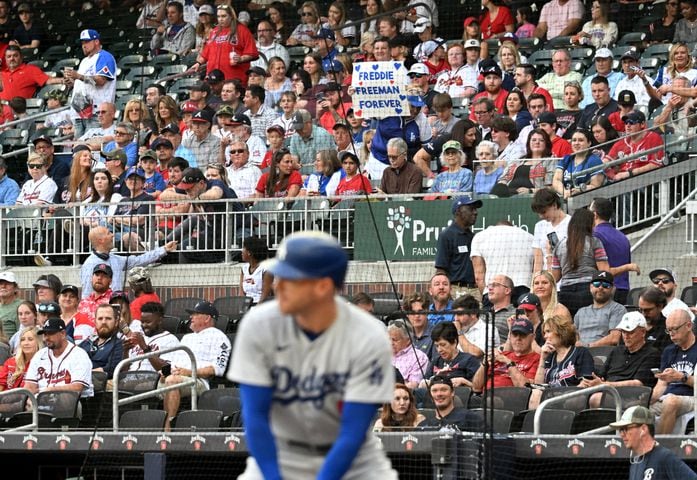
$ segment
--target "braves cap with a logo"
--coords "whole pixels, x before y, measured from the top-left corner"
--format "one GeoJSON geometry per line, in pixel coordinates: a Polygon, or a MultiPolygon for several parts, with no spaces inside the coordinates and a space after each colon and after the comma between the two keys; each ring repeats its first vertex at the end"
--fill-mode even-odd
{"type": "Polygon", "coordinates": [[[191,309],[186,309],[186,312],[190,314],[202,314],[209,315],[216,318],[219,314],[218,310],[213,306],[213,304],[207,301],[200,301],[191,309]]]}
{"type": "Polygon", "coordinates": [[[54,317],[50,317],[52,318],[48,318],[44,325],[37,333],[41,335],[48,333],[49,334],[65,331],[66,327],[64,321],[60,318],[54,317]]]}
{"type": "Polygon", "coordinates": [[[198,122],[202,123],[205,122],[212,123],[213,121],[213,115],[209,110],[205,109],[202,109],[195,112],[192,118],[192,122],[198,122]]]}

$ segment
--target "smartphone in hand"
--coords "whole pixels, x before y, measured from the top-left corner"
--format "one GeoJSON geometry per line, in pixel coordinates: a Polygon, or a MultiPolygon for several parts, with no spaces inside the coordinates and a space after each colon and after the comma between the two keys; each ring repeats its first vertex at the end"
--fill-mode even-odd
{"type": "Polygon", "coordinates": [[[556,247],[559,242],[559,239],[557,233],[553,231],[547,234],[548,239],[553,250],[556,247]]]}

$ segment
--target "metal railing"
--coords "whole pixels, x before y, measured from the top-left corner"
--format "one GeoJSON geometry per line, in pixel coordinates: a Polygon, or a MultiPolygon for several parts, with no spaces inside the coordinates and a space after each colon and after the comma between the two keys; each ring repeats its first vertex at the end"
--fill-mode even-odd
{"type": "Polygon", "coordinates": [[[30,424],[22,425],[12,428],[4,430],[4,432],[12,432],[28,430],[38,431],[39,427],[39,417],[38,402],[36,397],[33,392],[25,388],[18,388],[0,392],[0,397],[14,395],[25,395],[28,397],[24,400],[30,402],[32,417],[32,421],[30,424]]]}
{"type": "Polygon", "coordinates": [[[156,397],[168,391],[189,387],[191,388],[191,410],[197,410],[197,394],[196,390],[197,378],[197,372],[196,359],[192,351],[187,347],[183,345],[144,354],[127,358],[118,363],[113,374],[114,381],[112,418],[113,422],[113,431],[118,433],[119,415],[119,406],[134,403],[149,398],[156,397]],[[118,380],[122,369],[126,366],[138,361],[146,360],[152,357],[156,357],[178,350],[184,351],[189,356],[191,363],[191,378],[178,384],[160,388],[119,399],[118,380]]]}
{"type": "Polygon", "coordinates": [[[253,235],[266,238],[270,249],[276,249],[283,238],[293,232],[303,230],[320,230],[329,232],[338,238],[346,249],[353,249],[353,200],[347,198],[336,204],[325,197],[302,197],[291,200],[277,199],[257,199],[249,209],[249,202],[238,200],[200,201],[184,201],[192,206],[192,213],[164,213],[158,208],[159,202],[119,203],[120,206],[140,207],[148,213],[117,215],[104,214],[110,205],[97,203],[36,206],[16,206],[0,209],[0,268],[10,264],[32,264],[31,256],[63,257],[68,264],[79,265],[81,257],[90,253],[88,234],[91,228],[104,226],[114,233],[115,253],[131,253],[153,249],[172,240],[178,241],[177,251],[194,257],[198,254],[220,261],[230,262],[241,250],[244,239],[253,235]],[[203,205],[215,208],[214,212],[198,212],[203,205]],[[101,211],[91,216],[91,210],[101,211]]]}
{"type": "MultiPolygon", "coordinates": [[[[547,399],[540,404],[535,411],[533,421],[534,435],[540,435],[541,425],[541,419],[543,411],[550,405],[562,402],[566,400],[580,396],[587,396],[595,392],[606,391],[612,395],[615,401],[616,421],[620,420],[622,413],[622,401],[621,396],[617,390],[611,385],[602,384],[580,390],[576,392],[571,392],[547,399]]],[[[581,435],[588,435],[605,433],[613,430],[608,426],[594,429],[578,434],[581,435]]]]}

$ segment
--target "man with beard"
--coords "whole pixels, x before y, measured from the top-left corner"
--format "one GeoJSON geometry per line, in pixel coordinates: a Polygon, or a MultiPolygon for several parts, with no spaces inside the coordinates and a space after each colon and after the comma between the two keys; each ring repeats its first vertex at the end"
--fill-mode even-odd
{"type": "Polygon", "coordinates": [[[683,301],[676,297],[676,291],[679,291],[674,275],[672,270],[667,268],[660,268],[650,272],[649,278],[654,285],[660,290],[665,293],[666,299],[666,304],[662,311],[663,316],[667,318],[671,312],[677,309],[681,309],[687,311],[693,323],[695,318],[691,310],[683,301]]]}
{"type": "Polygon", "coordinates": [[[666,330],[666,317],[661,313],[667,303],[666,296],[663,291],[655,287],[648,287],[641,292],[638,302],[638,310],[645,318],[647,325],[646,340],[650,343],[661,353],[666,346],[671,345],[671,339],[666,330]]]}
{"type": "Polygon", "coordinates": [[[427,310],[435,312],[428,315],[428,321],[431,327],[442,322],[451,322],[454,318],[452,313],[442,314],[438,312],[445,310],[452,310],[451,285],[449,279],[444,273],[436,273],[431,279],[429,289],[429,294],[433,302],[427,310]]]}
{"type": "Polygon", "coordinates": [[[619,343],[621,334],[617,327],[626,312],[626,308],[613,300],[614,294],[614,276],[608,271],[598,271],[593,275],[590,286],[590,291],[593,298],[593,303],[578,310],[574,317],[574,321],[579,337],[577,345],[588,347],[615,345],[619,343]]]}
{"type": "Polygon", "coordinates": [[[111,297],[112,291],[111,287],[112,283],[113,273],[112,267],[105,263],[99,263],[93,269],[91,281],[92,292],[81,300],[78,306],[78,312],[85,314],[94,326],[97,307],[103,304],[108,304],[111,297]]]}
{"type": "MultiPolygon", "coordinates": [[[[124,342],[126,348],[131,347],[128,351],[128,356],[132,357],[146,353],[168,349],[180,345],[177,337],[163,328],[162,323],[164,315],[164,308],[162,304],[157,302],[147,302],[141,308],[141,323],[143,334],[131,331],[124,342]]],[[[131,371],[160,371],[164,365],[170,364],[176,356],[176,351],[161,356],[157,356],[131,363],[129,369],[131,371]]]]}
{"type": "Polygon", "coordinates": [[[71,391],[79,392],[82,397],[90,397],[94,395],[91,375],[92,363],[86,352],[68,341],[65,324],[61,318],[51,317],[37,333],[43,336],[45,347],[36,353],[27,369],[24,381],[24,387],[35,394],[48,390],[71,391]]]}
{"type": "Polygon", "coordinates": [[[482,431],[482,422],[480,417],[474,412],[462,407],[456,407],[454,403],[455,394],[453,384],[449,378],[437,375],[432,378],[429,383],[430,394],[436,407],[436,417],[422,421],[419,425],[421,427],[433,427],[456,426],[462,431],[482,431]]]}
{"type": "Polygon", "coordinates": [[[97,333],[79,344],[79,345],[88,355],[92,363],[92,371],[105,372],[107,375],[107,379],[111,379],[117,365],[122,359],[124,350],[122,341],[117,335],[120,316],[115,306],[107,304],[102,304],[97,307],[95,314],[95,328],[97,333]]]}
{"type": "Polygon", "coordinates": [[[481,301],[481,294],[476,284],[474,270],[470,256],[471,245],[474,235],[471,229],[477,219],[477,209],[482,207],[482,200],[474,200],[467,195],[462,195],[457,197],[452,206],[453,222],[438,237],[437,255],[435,261],[436,272],[447,275],[454,288],[453,294],[455,298],[465,294],[471,295],[481,301]]]}

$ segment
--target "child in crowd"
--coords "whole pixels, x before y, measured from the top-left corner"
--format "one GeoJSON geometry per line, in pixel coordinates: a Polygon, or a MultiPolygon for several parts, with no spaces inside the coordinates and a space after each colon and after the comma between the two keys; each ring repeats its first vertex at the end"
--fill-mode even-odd
{"type": "Polygon", "coordinates": [[[161,174],[157,172],[157,154],[151,150],[146,150],[140,157],[140,166],[145,173],[145,182],[143,188],[144,191],[157,199],[162,191],[166,188],[166,183],[161,174]]]}
{"type": "Polygon", "coordinates": [[[362,117],[357,116],[353,108],[352,108],[347,111],[346,119],[350,127],[350,130],[352,135],[356,150],[360,150],[360,146],[363,142],[363,135],[368,129],[364,122],[362,117]]]}
{"type": "Polygon", "coordinates": [[[432,131],[432,138],[435,139],[440,136],[447,133],[451,133],[453,126],[459,120],[453,114],[453,106],[452,99],[448,93],[440,93],[435,96],[433,100],[433,109],[436,114],[428,119],[431,123],[432,131]]]}
{"type": "Polygon", "coordinates": [[[534,35],[535,25],[527,20],[532,16],[532,11],[530,7],[526,6],[522,6],[517,9],[516,18],[517,23],[519,26],[515,33],[518,38],[532,38],[534,35]]]}
{"type": "MultiPolygon", "coordinates": [[[[63,111],[51,114],[46,116],[42,127],[55,128],[59,128],[68,127],[72,125],[70,114],[70,110],[63,110],[63,111]]],[[[45,95],[45,99],[48,111],[55,110],[65,105],[67,99],[64,93],[59,90],[55,89],[50,91],[45,95]]]]}
{"type": "Polygon", "coordinates": [[[287,91],[282,93],[279,103],[282,113],[273,123],[273,125],[279,125],[285,130],[285,138],[290,138],[296,131],[292,128],[293,120],[293,115],[295,111],[297,101],[297,97],[295,93],[291,91],[287,91]]]}

